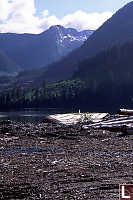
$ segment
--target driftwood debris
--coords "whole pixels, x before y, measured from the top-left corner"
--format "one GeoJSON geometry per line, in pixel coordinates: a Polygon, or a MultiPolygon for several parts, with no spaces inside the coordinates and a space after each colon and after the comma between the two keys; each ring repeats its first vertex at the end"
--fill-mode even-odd
{"type": "Polygon", "coordinates": [[[78,112],[80,113],[74,113],[60,114],[50,115],[46,116],[44,120],[42,121],[45,122],[49,122],[47,121],[51,122],[67,125],[72,125],[82,122],[80,123],[84,122],[88,122],[90,123],[95,122],[99,122],[106,118],[109,114],[107,113],[82,113],[78,112]]]}
{"type": "Polygon", "coordinates": [[[90,128],[88,127],[94,127],[108,125],[110,126],[113,125],[111,126],[116,125],[123,125],[131,123],[133,123],[133,117],[128,117],[124,118],[121,119],[119,118],[120,119],[108,120],[96,123],[94,123],[84,126],[84,127],[88,128],[86,127],[90,128]]]}
{"type": "MultiPolygon", "coordinates": [[[[117,117],[115,117],[112,119],[108,120],[104,120],[100,122],[94,123],[90,123],[92,124],[82,126],[83,129],[87,129],[91,128],[96,129],[101,129],[117,132],[119,131],[127,134],[133,134],[133,113],[131,117],[131,109],[130,111],[130,115],[128,115],[126,114],[125,116],[121,115],[117,115],[117,117]]],[[[124,110],[126,109],[121,109],[124,110]]],[[[129,113],[129,110],[128,111],[129,113]]]]}
{"type": "Polygon", "coordinates": [[[89,128],[97,129],[101,129],[113,131],[115,132],[119,131],[127,134],[128,133],[132,134],[133,132],[133,114],[133,110],[120,109],[120,114],[118,115],[113,115],[111,118],[110,115],[107,113],[76,113],[58,114],[50,115],[46,116],[43,122],[49,122],[66,125],[66,126],[73,125],[80,123],[84,123],[85,121],[85,124],[87,123],[88,125],[84,125],[81,127],[84,129],[91,129],[89,128]]]}

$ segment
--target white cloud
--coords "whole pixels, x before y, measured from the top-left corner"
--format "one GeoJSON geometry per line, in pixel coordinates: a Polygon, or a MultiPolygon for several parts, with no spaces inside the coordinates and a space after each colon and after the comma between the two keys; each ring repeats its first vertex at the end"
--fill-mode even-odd
{"type": "Polygon", "coordinates": [[[100,27],[106,20],[112,16],[112,13],[111,12],[95,13],[86,13],[80,10],[81,11],[78,11],[72,14],[70,14],[64,17],[62,20],[63,25],[65,25],[67,27],[71,27],[71,26],[79,30],[88,29],[88,28],[94,30],[100,27]]]}
{"type": "Polygon", "coordinates": [[[36,16],[36,11],[35,4],[34,0],[0,0],[0,19],[2,22],[0,25],[0,32],[5,32],[26,33],[39,33],[49,28],[50,26],[59,24],[64,26],[67,27],[72,27],[78,29],[76,30],[92,29],[96,29],[103,24],[106,20],[112,16],[112,12],[94,13],[87,13],[80,10],[74,13],[69,14],[60,19],[53,15],[49,15],[49,11],[48,10],[44,10],[41,17],[36,16]]]}
{"type": "Polygon", "coordinates": [[[43,31],[49,28],[50,26],[55,25],[60,25],[58,24],[64,25],[60,22],[62,21],[60,20],[55,16],[49,16],[49,17],[41,19],[40,22],[40,27],[42,30],[43,31]]]}
{"type": "Polygon", "coordinates": [[[9,12],[9,5],[8,0],[0,0],[0,20],[6,20],[8,18],[9,12]]]}
{"type": "Polygon", "coordinates": [[[42,13],[42,17],[45,17],[49,15],[49,11],[48,10],[44,10],[42,13]]]}

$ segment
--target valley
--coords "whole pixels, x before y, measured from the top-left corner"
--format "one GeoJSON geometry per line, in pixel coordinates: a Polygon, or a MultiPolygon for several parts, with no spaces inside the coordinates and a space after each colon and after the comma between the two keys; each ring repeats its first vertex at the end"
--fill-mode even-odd
{"type": "Polygon", "coordinates": [[[55,6],[55,1],[41,1],[9,0],[0,2],[0,121],[0,200],[89,200],[117,200],[119,197],[119,184],[132,184],[133,146],[132,142],[133,138],[132,117],[128,118],[128,113],[133,113],[133,22],[133,1],[129,2],[125,5],[121,3],[116,6],[116,1],[114,1],[115,9],[108,12],[112,8],[108,0],[107,4],[102,0],[98,2],[94,1],[80,0],[74,0],[67,4],[59,0],[55,6]],[[129,109],[124,116],[117,112],[120,108],[129,109]],[[55,114],[60,114],[59,117],[64,120],[64,124],[56,120],[55,114]],[[92,116],[99,114],[105,117],[97,118],[92,120],[92,116]],[[63,114],[70,113],[66,120],[63,116],[63,114]],[[51,14],[53,7],[56,15],[51,14]],[[65,14],[68,8],[70,14],[65,14]],[[51,114],[55,116],[51,119],[51,114]],[[77,123],[73,123],[75,118],[77,123]],[[49,10],[46,10],[48,5],[49,10]]]}

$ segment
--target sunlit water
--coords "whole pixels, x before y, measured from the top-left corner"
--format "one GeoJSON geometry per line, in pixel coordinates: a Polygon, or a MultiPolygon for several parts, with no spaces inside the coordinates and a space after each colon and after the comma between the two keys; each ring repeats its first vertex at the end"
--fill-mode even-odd
{"type": "Polygon", "coordinates": [[[14,110],[10,111],[0,112],[0,120],[10,120],[20,122],[41,122],[44,118],[46,116],[52,114],[64,113],[69,112],[62,109],[58,110],[60,109],[23,109],[25,110],[18,111],[14,110]]]}

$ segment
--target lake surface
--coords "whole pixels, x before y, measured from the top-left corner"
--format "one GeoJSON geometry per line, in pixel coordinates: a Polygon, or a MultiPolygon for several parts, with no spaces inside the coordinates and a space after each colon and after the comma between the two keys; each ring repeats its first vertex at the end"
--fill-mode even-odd
{"type": "Polygon", "coordinates": [[[0,112],[0,120],[9,120],[21,122],[41,122],[44,118],[46,115],[60,113],[64,113],[69,112],[62,109],[58,110],[60,109],[56,109],[50,108],[52,109],[26,109],[18,111],[14,110],[2,112],[0,112]]]}
{"type": "MultiPolygon", "coordinates": [[[[53,114],[59,114],[79,112],[79,109],[67,109],[51,108],[45,109],[41,108],[35,109],[37,108],[28,108],[30,109],[16,110],[4,111],[0,112],[0,121],[3,120],[8,120],[20,122],[41,122],[44,118],[45,116],[53,114]]],[[[81,112],[105,112],[107,111],[101,108],[102,109],[97,109],[89,111],[87,110],[81,110],[81,112]]]]}

